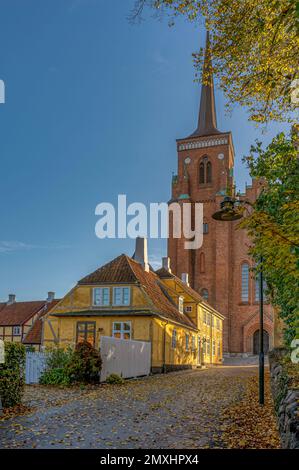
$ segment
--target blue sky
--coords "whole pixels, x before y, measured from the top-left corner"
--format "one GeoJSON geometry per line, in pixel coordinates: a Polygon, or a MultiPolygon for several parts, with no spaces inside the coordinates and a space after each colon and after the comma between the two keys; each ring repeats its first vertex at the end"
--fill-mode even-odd
{"type": "MultiPolygon", "coordinates": [[[[183,137],[195,129],[199,102],[199,85],[194,82],[194,71],[191,54],[204,42],[204,31],[182,20],[170,29],[167,24],[150,18],[138,25],[132,25],[126,20],[134,0],[0,0],[0,77],[6,84],[6,104],[0,106],[0,148],[1,170],[0,199],[0,300],[5,300],[9,293],[16,293],[18,300],[44,299],[48,290],[53,290],[61,297],[83,276],[123,252],[133,254],[134,240],[98,240],[94,234],[96,204],[104,201],[115,202],[118,194],[127,194],[128,202],[140,201],[145,203],[167,201],[170,196],[171,173],[176,171],[177,160],[175,139],[183,137]]],[[[236,153],[235,176],[240,190],[250,179],[240,160],[257,137],[267,143],[279,130],[287,130],[288,126],[270,125],[265,134],[248,122],[245,110],[236,108],[231,116],[224,114],[224,97],[216,90],[216,101],[219,130],[232,130],[236,153]]],[[[149,240],[150,257],[154,263],[167,252],[165,240],[149,240]]]]}

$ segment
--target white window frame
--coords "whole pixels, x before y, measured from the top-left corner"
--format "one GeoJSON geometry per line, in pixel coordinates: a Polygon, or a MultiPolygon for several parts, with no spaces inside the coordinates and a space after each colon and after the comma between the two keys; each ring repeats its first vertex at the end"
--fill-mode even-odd
{"type": "Polygon", "coordinates": [[[95,287],[97,288],[93,288],[93,306],[110,306],[110,288],[108,287],[95,287]],[[107,292],[108,290],[108,301],[104,301],[104,292],[107,292]],[[100,294],[100,302],[98,303],[96,303],[96,295],[99,294],[100,294]]]}
{"type": "Polygon", "coordinates": [[[125,340],[130,339],[131,341],[132,337],[132,326],[131,321],[114,321],[112,325],[112,337],[116,338],[117,339],[123,339],[125,340]],[[119,338],[118,338],[113,334],[115,333],[120,333],[121,337],[119,338]],[[120,329],[116,329],[115,326],[117,324],[121,324],[120,329]],[[124,328],[124,325],[129,325],[130,329],[129,330],[124,328]],[[129,334],[130,337],[128,338],[124,338],[125,333],[126,334],[129,334]]]}
{"type": "Polygon", "coordinates": [[[190,335],[186,333],[185,336],[185,347],[186,351],[189,351],[189,347],[190,335]]]}
{"type": "Polygon", "coordinates": [[[221,340],[218,340],[217,348],[217,352],[218,358],[221,354],[220,341],[221,340]]]}
{"type": "Polygon", "coordinates": [[[17,325],[15,326],[13,326],[13,336],[21,336],[21,326],[17,325]]]}
{"type": "Polygon", "coordinates": [[[125,286],[116,286],[118,287],[113,287],[113,306],[130,306],[131,304],[131,287],[125,286]],[[119,303],[117,303],[115,299],[116,297],[116,292],[118,289],[121,290],[121,302],[119,303]],[[124,302],[124,294],[125,290],[128,290],[128,303],[124,302]]]}
{"type": "Polygon", "coordinates": [[[216,342],[213,338],[212,343],[212,356],[215,356],[216,354],[216,342]]]}
{"type": "Polygon", "coordinates": [[[195,335],[192,335],[191,345],[191,349],[193,352],[196,351],[196,344],[195,335]]]}
{"type": "Polygon", "coordinates": [[[182,315],[184,312],[184,298],[183,296],[179,296],[179,303],[178,308],[179,306],[179,311],[182,315]]]}
{"type": "Polygon", "coordinates": [[[172,334],[171,345],[172,349],[176,349],[177,339],[177,330],[175,328],[172,330],[172,334]]]}

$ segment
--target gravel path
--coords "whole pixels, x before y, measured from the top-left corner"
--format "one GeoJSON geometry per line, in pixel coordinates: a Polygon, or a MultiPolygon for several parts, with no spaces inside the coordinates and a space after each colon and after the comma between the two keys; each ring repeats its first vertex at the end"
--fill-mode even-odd
{"type": "Polygon", "coordinates": [[[59,389],[37,386],[27,387],[23,403],[35,407],[30,414],[0,421],[0,448],[95,448],[99,449],[128,448],[194,448],[221,447],[221,426],[218,418],[222,410],[240,399],[249,378],[257,374],[257,368],[253,366],[245,366],[239,367],[223,366],[203,370],[178,372],[165,375],[158,375],[138,380],[131,380],[120,386],[103,385],[83,390],[79,389],[59,389]]]}

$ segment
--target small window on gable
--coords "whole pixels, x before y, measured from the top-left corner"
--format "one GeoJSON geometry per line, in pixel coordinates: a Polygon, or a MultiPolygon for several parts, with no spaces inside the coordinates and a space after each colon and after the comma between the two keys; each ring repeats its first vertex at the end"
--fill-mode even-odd
{"type": "Polygon", "coordinates": [[[21,327],[19,326],[14,326],[13,329],[13,335],[16,336],[20,336],[21,334],[21,327]]]}
{"type": "Polygon", "coordinates": [[[186,314],[187,313],[191,313],[192,311],[192,306],[186,306],[185,309],[186,314]]]}
{"type": "Polygon", "coordinates": [[[96,306],[106,306],[110,305],[110,289],[107,287],[103,287],[105,288],[94,288],[93,291],[93,305],[96,306]]]}
{"type": "Polygon", "coordinates": [[[130,288],[128,287],[114,287],[113,290],[113,305],[118,306],[125,306],[130,305],[130,288]]]}
{"type": "Polygon", "coordinates": [[[184,313],[184,299],[181,295],[179,298],[179,309],[180,313],[184,313]]]}

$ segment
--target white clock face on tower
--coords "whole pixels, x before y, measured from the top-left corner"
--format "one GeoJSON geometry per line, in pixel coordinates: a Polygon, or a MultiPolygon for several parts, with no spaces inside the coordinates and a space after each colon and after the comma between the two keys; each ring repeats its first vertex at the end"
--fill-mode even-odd
{"type": "Polygon", "coordinates": [[[224,158],[224,154],[222,153],[221,153],[218,155],[218,159],[221,160],[225,159],[224,158]]]}
{"type": "Polygon", "coordinates": [[[191,160],[191,158],[190,157],[186,157],[184,161],[186,165],[187,164],[190,164],[191,160]]]}

